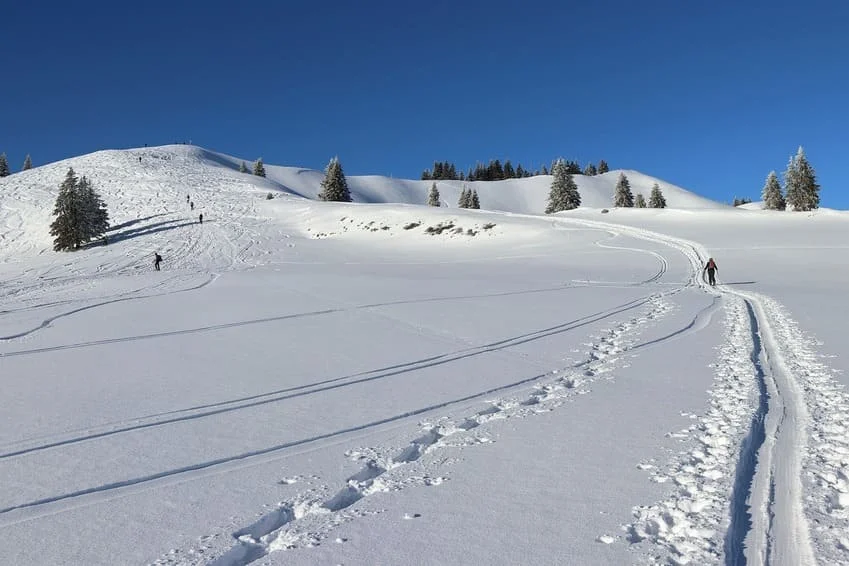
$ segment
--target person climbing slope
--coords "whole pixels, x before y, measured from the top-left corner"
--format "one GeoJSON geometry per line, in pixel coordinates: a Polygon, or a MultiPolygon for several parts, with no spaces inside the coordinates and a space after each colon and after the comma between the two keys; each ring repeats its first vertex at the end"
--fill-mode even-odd
{"type": "Polygon", "coordinates": [[[708,260],[703,270],[703,278],[706,271],[708,277],[708,281],[711,286],[716,286],[715,274],[718,269],[715,260],[711,256],[708,260]]]}
{"type": "Polygon", "coordinates": [[[155,269],[155,270],[160,271],[160,264],[162,261],[162,257],[157,253],[155,253],[154,265],[155,269]]]}

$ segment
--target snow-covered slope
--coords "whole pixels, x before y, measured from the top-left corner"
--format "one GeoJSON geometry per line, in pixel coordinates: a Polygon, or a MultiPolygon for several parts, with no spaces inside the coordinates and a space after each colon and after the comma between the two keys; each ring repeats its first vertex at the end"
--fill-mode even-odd
{"type": "MultiPolygon", "coordinates": [[[[236,190],[255,195],[257,191],[279,191],[314,200],[321,189],[322,171],[266,164],[267,179],[237,172],[242,159],[187,145],[166,146],[125,150],[106,150],[49,164],[0,179],[0,204],[4,211],[0,217],[7,239],[17,240],[17,233],[31,223],[30,246],[41,247],[48,245],[49,237],[40,227],[49,224],[51,208],[58,186],[70,166],[79,174],[88,176],[104,197],[115,220],[130,218],[142,205],[137,199],[141,196],[148,206],[160,201],[159,211],[164,212],[183,202],[186,193],[206,193],[214,185],[216,191],[236,190]]],[[[464,184],[478,190],[483,209],[529,214],[541,214],[545,208],[551,181],[550,175],[494,182],[472,182],[464,184]]],[[[424,204],[432,182],[389,178],[380,176],[349,176],[348,181],[354,202],[424,204]]],[[[660,186],[670,208],[702,209],[727,207],[664,181],[635,171],[627,170],[633,193],[648,196],[654,182],[660,186]]],[[[611,207],[615,183],[620,171],[616,170],[595,177],[575,176],[582,198],[583,207],[611,207]]],[[[437,181],[444,207],[455,207],[464,181],[437,181]]]]}
{"type": "MultiPolygon", "coordinates": [[[[91,154],[0,179],[0,557],[15,566],[149,564],[160,566],[336,564],[764,564],[801,566],[849,564],[849,411],[845,281],[849,214],[826,211],[803,214],[711,208],[578,210],[546,217],[535,208],[547,190],[545,178],[479,185],[482,202],[500,199],[507,211],[467,210],[388,202],[421,199],[431,183],[370,177],[351,178],[358,204],[314,202],[321,173],[269,166],[267,180],[237,173],[238,160],[188,145],[91,154]],[[72,253],[52,253],[47,231],[53,199],[68,166],[93,179],[113,213],[108,243],[72,253]],[[706,287],[700,268],[710,254],[720,267],[718,287],[706,287]],[[153,250],[165,256],[161,272],[151,268],[153,250]]],[[[609,198],[613,180],[590,178],[585,197],[609,198]]],[[[653,182],[633,173],[632,184],[653,182]]]]}

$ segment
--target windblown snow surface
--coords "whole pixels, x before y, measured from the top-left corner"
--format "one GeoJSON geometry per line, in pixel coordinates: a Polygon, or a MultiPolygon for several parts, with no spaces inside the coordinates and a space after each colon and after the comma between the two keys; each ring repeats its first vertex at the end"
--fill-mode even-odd
{"type": "Polygon", "coordinates": [[[635,194],[659,181],[671,208],[600,211],[610,203],[617,173],[577,179],[586,207],[552,216],[542,215],[551,177],[474,184],[487,211],[453,209],[462,182],[438,182],[446,208],[421,207],[431,182],[350,176],[355,204],[316,203],[320,172],[267,165],[267,179],[237,173],[240,160],[186,145],[93,153],[0,179],[0,557],[14,565],[481,564],[770,564],[786,566],[849,563],[849,400],[846,395],[845,262],[849,224],[843,212],[783,213],[729,208],[637,172],[628,172],[635,194]],[[68,166],[93,180],[112,213],[109,242],[72,253],[53,253],[48,230],[53,202],[68,166]],[[719,286],[705,286],[700,268],[710,255],[719,265],[719,286]],[[164,257],[162,272],[151,269],[156,250],[164,257]]]}

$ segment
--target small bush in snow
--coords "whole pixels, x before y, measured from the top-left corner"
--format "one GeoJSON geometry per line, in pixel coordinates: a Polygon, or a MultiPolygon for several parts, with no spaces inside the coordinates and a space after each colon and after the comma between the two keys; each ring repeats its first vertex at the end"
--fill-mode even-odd
{"type": "Polygon", "coordinates": [[[268,192],[266,198],[268,200],[270,200],[274,198],[274,195],[270,192],[268,192]]]}

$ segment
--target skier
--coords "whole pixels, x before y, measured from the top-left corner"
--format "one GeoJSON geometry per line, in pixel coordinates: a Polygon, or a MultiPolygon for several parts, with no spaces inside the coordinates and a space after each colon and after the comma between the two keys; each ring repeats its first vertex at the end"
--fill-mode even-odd
{"type": "Polygon", "coordinates": [[[191,202],[190,201],[190,195],[187,195],[186,200],[187,203],[191,202]]]}
{"type": "Polygon", "coordinates": [[[199,223],[202,224],[203,222],[203,216],[202,212],[199,216],[199,223]]]}
{"type": "Polygon", "coordinates": [[[194,205],[193,201],[191,202],[190,203],[190,209],[193,210],[194,210],[194,205]]]}
{"type": "Polygon", "coordinates": [[[715,273],[718,269],[715,260],[711,257],[707,262],[703,270],[703,277],[706,271],[708,276],[708,281],[711,286],[715,286],[716,282],[715,277],[715,273]]]}
{"type": "Polygon", "coordinates": [[[155,269],[155,270],[160,271],[160,264],[162,260],[162,257],[157,253],[155,253],[154,265],[155,269]]]}

